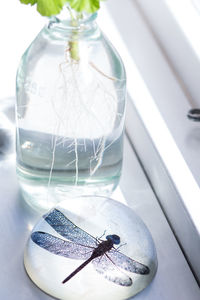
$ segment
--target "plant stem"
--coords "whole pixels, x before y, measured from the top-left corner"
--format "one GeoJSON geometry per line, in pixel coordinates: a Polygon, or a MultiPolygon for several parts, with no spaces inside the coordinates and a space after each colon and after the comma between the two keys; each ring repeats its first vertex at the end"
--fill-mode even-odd
{"type": "MultiPolygon", "coordinates": [[[[71,41],[69,41],[69,47],[70,55],[71,59],[77,62],[80,60],[79,53],[79,47],[78,36],[78,32],[75,30],[73,30],[72,33],[71,41]]],[[[71,24],[73,27],[77,27],[78,25],[78,21],[81,16],[78,14],[77,13],[75,18],[70,7],[68,5],[68,9],[70,14],[71,20],[71,24]]]]}

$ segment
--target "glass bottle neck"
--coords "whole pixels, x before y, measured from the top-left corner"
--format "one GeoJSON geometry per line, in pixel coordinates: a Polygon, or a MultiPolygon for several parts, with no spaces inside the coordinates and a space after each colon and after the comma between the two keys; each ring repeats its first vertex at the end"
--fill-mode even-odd
{"type": "Polygon", "coordinates": [[[97,27],[96,21],[97,13],[93,13],[95,14],[86,15],[82,15],[82,17],[76,18],[65,18],[51,17],[48,25],[48,29],[57,33],[67,35],[65,34],[70,33],[74,32],[79,35],[86,34],[88,34],[96,29],[97,27]]]}

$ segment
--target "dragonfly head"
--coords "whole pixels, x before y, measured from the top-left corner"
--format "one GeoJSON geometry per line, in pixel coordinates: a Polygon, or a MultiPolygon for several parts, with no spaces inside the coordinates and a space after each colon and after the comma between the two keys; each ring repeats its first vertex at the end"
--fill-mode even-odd
{"type": "Polygon", "coordinates": [[[117,245],[120,244],[120,237],[119,236],[114,234],[115,235],[107,235],[106,238],[108,240],[112,240],[110,241],[114,242],[112,243],[117,245]]]}

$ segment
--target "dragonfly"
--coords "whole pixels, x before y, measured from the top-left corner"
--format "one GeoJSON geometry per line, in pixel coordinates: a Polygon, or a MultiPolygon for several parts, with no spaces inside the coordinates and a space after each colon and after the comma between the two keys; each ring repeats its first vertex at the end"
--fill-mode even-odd
{"type": "Polygon", "coordinates": [[[40,231],[36,231],[31,234],[31,238],[33,242],[42,248],[56,255],[73,259],[84,260],[84,262],[68,276],[62,281],[63,284],[67,282],[87,265],[91,262],[98,273],[104,276],[104,278],[116,284],[123,286],[131,286],[133,282],[129,275],[125,271],[126,271],[142,275],[146,275],[150,273],[150,269],[145,265],[137,261],[132,259],[119,251],[119,247],[115,249],[115,245],[120,245],[120,237],[115,234],[107,235],[105,240],[97,239],[82,229],[77,226],[66,217],[62,212],[57,209],[54,209],[47,214],[43,216],[44,220],[60,235],[66,239],[60,238],[46,232],[40,231]]]}

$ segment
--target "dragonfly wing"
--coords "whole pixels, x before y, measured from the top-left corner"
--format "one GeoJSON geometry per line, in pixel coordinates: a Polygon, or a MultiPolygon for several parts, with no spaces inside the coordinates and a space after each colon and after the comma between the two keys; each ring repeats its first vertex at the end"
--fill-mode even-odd
{"type": "Polygon", "coordinates": [[[108,257],[109,256],[104,255],[103,256],[96,258],[92,261],[93,264],[97,272],[103,275],[107,280],[112,281],[112,282],[122,286],[131,286],[132,284],[132,279],[121,271],[120,269],[116,267],[108,257]]]}
{"type": "Polygon", "coordinates": [[[54,254],[65,257],[75,259],[86,259],[90,258],[92,251],[91,249],[86,247],[79,244],[73,243],[74,242],[65,241],[52,235],[45,232],[36,231],[38,232],[33,232],[31,236],[32,241],[42,248],[43,248],[54,254]]]}
{"type": "Polygon", "coordinates": [[[81,229],[69,220],[63,213],[56,209],[54,209],[47,214],[43,216],[46,222],[57,232],[64,237],[68,239],[73,242],[76,242],[83,245],[92,247],[96,247],[96,239],[92,236],[83,230],[81,229]]]}
{"type": "Polygon", "coordinates": [[[115,265],[127,271],[132,272],[138,274],[144,275],[149,274],[150,270],[149,270],[148,266],[147,266],[136,261],[127,256],[116,250],[110,250],[108,253],[108,255],[115,265]]]}

